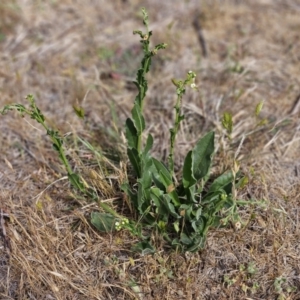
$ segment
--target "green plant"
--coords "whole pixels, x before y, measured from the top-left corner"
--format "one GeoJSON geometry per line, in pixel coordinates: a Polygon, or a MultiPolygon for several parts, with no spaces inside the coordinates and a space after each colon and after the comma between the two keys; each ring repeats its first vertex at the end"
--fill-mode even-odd
{"type": "Polygon", "coordinates": [[[283,299],[281,300],[287,299],[286,294],[289,294],[294,292],[298,289],[294,286],[287,285],[287,280],[285,277],[281,276],[278,277],[276,277],[274,281],[274,286],[276,293],[278,293],[279,294],[278,299],[283,299]]]}
{"type": "Polygon", "coordinates": [[[245,294],[249,293],[252,294],[256,293],[260,286],[257,281],[254,281],[254,277],[257,272],[257,268],[255,264],[255,262],[250,262],[246,265],[243,264],[239,265],[239,272],[231,272],[232,275],[226,274],[223,276],[224,284],[229,288],[234,285],[236,289],[237,284],[242,290],[243,290],[245,294]]]}
{"type": "MultiPolygon", "coordinates": [[[[146,26],[146,33],[137,30],[133,33],[139,35],[144,53],[140,68],[137,72],[135,84],[138,90],[131,113],[131,117],[126,120],[127,155],[132,166],[136,180],[135,185],[124,182],[121,188],[127,194],[136,213],[136,219],[132,215],[131,220],[119,214],[112,208],[98,199],[96,191],[87,185],[80,174],[73,172],[65,153],[63,145],[64,139],[60,134],[47,126],[44,116],[36,105],[32,95],[28,95],[27,99],[30,103],[29,109],[19,104],[6,105],[0,113],[4,114],[10,110],[16,109],[22,116],[27,114],[43,126],[52,141],[53,145],[66,169],[70,183],[75,188],[88,197],[98,202],[99,206],[104,212],[92,212],[91,217],[91,223],[100,230],[107,232],[124,229],[129,230],[133,235],[137,236],[142,240],[133,248],[145,254],[152,253],[156,250],[150,242],[153,233],[159,233],[170,246],[182,251],[196,251],[204,247],[208,231],[214,227],[225,226],[232,221],[236,229],[240,228],[241,224],[238,212],[238,206],[251,204],[251,201],[237,201],[237,188],[241,187],[247,182],[247,178],[241,176],[238,163],[235,159],[232,169],[213,179],[210,173],[214,151],[215,133],[212,131],[203,136],[187,154],[182,169],[182,178],[178,179],[174,168],[175,143],[180,124],[184,117],[181,112],[182,99],[189,84],[192,89],[197,89],[195,82],[196,73],[188,71],[185,80],[171,80],[176,87],[177,99],[175,106],[175,116],[174,125],[170,132],[170,146],[167,164],[155,158],[151,154],[154,139],[150,133],[144,143],[143,134],[146,127],[143,109],[148,86],[145,75],[149,72],[152,58],[160,50],[166,48],[166,44],[159,44],[151,50],[150,45],[151,32],[148,27],[148,16],[146,10],[142,9],[144,25],[146,26]]],[[[230,137],[233,126],[231,114],[226,114],[223,119],[223,125],[230,137]]],[[[84,111],[76,111],[80,117],[84,117],[84,111]]]]}
{"type": "MultiPolygon", "coordinates": [[[[130,198],[138,215],[143,228],[150,228],[158,231],[170,245],[184,251],[196,251],[204,247],[208,231],[212,227],[225,225],[230,221],[240,225],[237,206],[241,204],[249,204],[245,201],[236,201],[236,187],[242,184],[243,179],[240,175],[238,163],[236,161],[233,168],[212,181],[210,175],[210,169],[214,152],[214,132],[209,132],[197,142],[193,150],[189,151],[185,159],[182,172],[182,177],[178,182],[174,170],[174,162],[175,140],[180,124],[184,117],[181,113],[182,98],[188,85],[196,89],[195,81],[196,74],[190,70],[184,80],[172,80],[176,87],[177,99],[175,107],[175,117],[174,126],[170,131],[170,147],[168,161],[168,165],[151,156],[150,151],[153,144],[153,138],[150,133],[143,145],[142,137],[146,126],[143,114],[144,101],[148,87],[145,76],[150,67],[152,57],[161,49],[165,48],[166,44],[158,44],[153,50],[149,50],[149,44],[152,33],[148,28],[148,15],[143,8],[144,24],[146,28],[146,33],[139,31],[133,32],[140,36],[144,54],[140,69],[138,70],[135,84],[138,89],[138,94],[135,99],[131,117],[126,122],[127,154],[137,178],[137,189],[135,190],[127,183],[123,184],[123,189],[130,198]]],[[[228,124],[227,129],[232,130],[232,124],[228,124]]],[[[231,122],[228,117],[223,124],[231,122]]]]}
{"type": "MultiPolygon", "coordinates": [[[[59,157],[66,169],[69,181],[73,187],[88,197],[96,201],[97,199],[97,195],[93,189],[84,184],[84,180],[81,178],[80,174],[73,172],[70,164],[65,153],[64,144],[64,139],[59,133],[48,126],[45,120],[44,116],[40,110],[36,105],[33,95],[29,95],[25,98],[29,101],[29,108],[27,108],[23,105],[17,104],[6,105],[0,112],[3,115],[12,110],[16,110],[20,113],[22,117],[28,115],[34,120],[38,123],[41,124],[46,131],[52,142],[53,147],[57,152],[59,157]]],[[[106,217],[104,222],[100,222],[99,226],[102,226],[107,231],[113,227],[116,219],[121,218],[117,213],[106,204],[98,201],[99,206],[107,212],[101,214],[106,217]]],[[[94,218],[98,221],[99,215],[94,218]]],[[[92,213],[92,217],[94,216],[92,213]]]]}

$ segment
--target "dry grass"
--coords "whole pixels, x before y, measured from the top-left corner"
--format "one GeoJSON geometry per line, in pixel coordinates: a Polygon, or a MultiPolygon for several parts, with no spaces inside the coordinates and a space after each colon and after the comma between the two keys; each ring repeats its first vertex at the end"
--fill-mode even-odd
{"type": "Polygon", "coordinates": [[[63,179],[64,172],[44,133],[31,121],[26,122],[13,113],[1,118],[0,208],[10,214],[10,221],[4,221],[10,248],[5,247],[5,239],[0,240],[0,299],[263,299],[279,299],[280,293],[273,284],[280,276],[287,280],[281,285],[286,299],[300,299],[299,229],[300,171],[299,151],[300,39],[300,2],[295,0],[275,1],[262,0],[236,1],[203,1],[200,13],[201,23],[209,57],[203,59],[196,31],[193,26],[193,17],[200,8],[198,1],[141,1],[137,0],[119,1],[47,1],[3,0],[0,5],[0,106],[13,102],[25,103],[24,96],[30,93],[36,95],[37,103],[52,124],[64,133],[72,133],[69,139],[74,168],[84,168],[85,174],[92,174],[91,181],[103,190],[101,197],[122,209],[127,207],[117,187],[124,177],[124,166],[108,166],[110,178],[104,178],[90,153],[77,144],[77,136],[87,139],[103,149],[123,149],[121,141],[114,138],[129,114],[135,92],[130,85],[140,58],[137,38],[130,32],[141,27],[140,17],[137,13],[142,5],[148,8],[155,41],[168,43],[168,49],[155,58],[152,72],[149,77],[149,94],[146,106],[147,120],[156,139],[155,152],[159,158],[166,152],[174,102],[174,88],[170,83],[171,77],[182,77],[190,69],[196,71],[201,94],[188,94],[184,103],[186,118],[178,139],[178,156],[176,160],[179,166],[191,144],[210,128],[220,128],[220,117],[224,111],[233,112],[235,125],[232,144],[225,143],[219,145],[215,170],[219,171],[228,167],[242,136],[253,129],[255,122],[252,111],[259,100],[265,100],[263,115],[270,124],[246,138],[239,154],[251,182],[239,196],[244,199],[253,198],[266,200],[266,208],[240,211],[248,225],[239,232],[231,228],[211,232],[205,251],[191,255],[171,253],[160,248],[158,254],[142,257],[129,251],[135,240],[123,231],[110,236],[98,233],[88,222],[89,213],[98,209],[94,203],[78,199],[72,194],[67,181],[63,179]],[[72,105],[78,103],[84,107],[87,116],[84,123],[73,114],[72,105]],[[111,106],[118,117],[114,125],[111,106]],[[237,72],[237,63],[244,68],[243,72],[237,72]]]}

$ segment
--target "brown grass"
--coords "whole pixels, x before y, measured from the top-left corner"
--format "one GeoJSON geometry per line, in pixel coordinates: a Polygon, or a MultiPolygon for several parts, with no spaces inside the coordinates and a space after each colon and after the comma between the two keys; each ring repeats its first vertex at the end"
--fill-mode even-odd
{"type": "Polygon", "coordinates": [[[239,154],[243,169],[250,177],[249,185],[239,194],[239,198],[265,200],[266,207],[240,210],[246,226],[239,231],[230,228],[210,232],[206,249],[196,254],[178,254],[167,251],[161,246],[154,256],[141,256],[130,251],[130,247],[136,240],[123,231],[109,236],[97,232],[88,222],[89,213],[98,210],[97,206],[72,194],[63,169],[43,131],[30,118],[25,120],[13,113],[0,118],[0,138],[0,209],[10,215],[10,221],[5,217],[6,240],[0,238],[0,299],[258,299],[300,299],[299,227],[300,173],[299,149],[300,41],[300,2],[295,0],[210,1],[203,1],[200,9],[199,1],[141,1],[137,0],[117,1],[39,1],[3,0],[0,5],[0,107],[13,102],[26,104],[24,98],[28,93],[35,94],[38,105],[45,114],[48,122],[64,134],[69,133],[69,151],[74,168],[81,169],[102,192],[101,198],[122,210],[127,207],[118,187],[125,177],[124,165],[106,166],[109,175],[103,176],[92,154],[77,143],[77,136],[87,139],[103,150],[123,149],[122,140],[114,138],[122,131],[125,119],[129,115],[135,92],[129,82],[134,78],[141,56],[137,37],[132,35],[132,30],[142,28],[139,12],[141,4],[148,9],[155,42],[166,42],[169,47],[155,58],[149,80],[149,92],[146,106],[147,122],[156,140],[154,152],[157,157],[162,157],[168,149],[168,130],[172,123],[172,109],[175,100],[174,89],[169,80],[174,77],[182,78],[189,69],[196,71],[200,94],[188,93],[184,99],[185,120],[178,138],[176,163],[180,166],[186,153],[201,135],[209,129],[215,128],[220,138],[220,119],[224,110],[233,113],[235,126],[232,143],[225,140],[218,145],[215,172],[229,168],[234,154],[244,134],[253,130],[256,121],[253,114],[256,103],[265,100],[262,115],[270,123],[246,137],[239,154]],[[208,57],[203,59],[197,33],[193,25],[193,16],[198,12],[208,53],[208,57]],[[73,113],[73,104],[82,104],[86,113],[85,121],[79,120],[73,113]],[[275,288],[274,281],[283,276],[282,292],[275,288]],[[117,116],[116,125],[112,120],[112,105],[117,116]],[[242,73],[235,72],[238,63],[244,69],[242,73]]]}

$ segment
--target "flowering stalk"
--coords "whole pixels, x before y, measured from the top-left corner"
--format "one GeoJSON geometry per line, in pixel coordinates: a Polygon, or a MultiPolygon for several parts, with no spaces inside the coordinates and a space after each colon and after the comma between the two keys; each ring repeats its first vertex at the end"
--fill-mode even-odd
{"type": "Polygon", "coordinates": [[[176,91],[177,95],[177,99],[175,107],[174,106],[175,112],[175,116],[174,127],[170,129],[170,150],[168,159],[169,169],[171,173],[172,176],[174,176],[174,152],[175,142],[176,136],[179,130],[180,122],[184,119],[184,115],[181,115],[181,110],[182,98],[184,94],[186,89],[186,85],[190,84],[192,89],[197,89],[197,87],[194,81],[195,81],[196,74],[192,71],[189,71],[185,80],[183,81],[178,81],[174,79],[172,79],[173,84],[177,87],[176,91]]]}

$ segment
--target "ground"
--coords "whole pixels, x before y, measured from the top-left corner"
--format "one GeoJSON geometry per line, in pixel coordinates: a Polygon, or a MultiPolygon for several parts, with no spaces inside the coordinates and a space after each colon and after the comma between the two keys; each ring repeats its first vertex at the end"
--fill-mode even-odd
{"type": "Polygon", "coordinates": [[[254,199],[262,204],[240,209],[243,225],[239,230],[231,226],[210,231],[205,249],[196,253],[175,253],[160,245],[156,254],[143,256],[130,250],[137,240],[124,231],[111,234],[99,233],[89,222],[90,213],[98,210],[97,204],[86,199],[80,199],[66,179],[66,173],[42,128],[28,117],[21,118],[15,111],[0,117],[0,207],[1,211],[0,244],[0,299],[285,299],[300,299],[299,228],[300,170],[299,148],[300,82],[300,0],[198,1],[165,1],[149,0],[81,1],[61,0],[45,1],[5,0],[0,2],[0,107],[10,103],[26,104],[25,95],[33,94],[49,125],[66,135],[66,146],[73,168],[90,177],[102,192],[102,200],[118,209],[127,211],[124,196],[118,187],[124,178],[125,161],[108,169],[108,173],[104,177],[93,154],[81,144],[79,138],[87,140],[96,148],[110,152],[117,149],[124,152],[124,123],[130,112],[136,92],[133,82],[142,54],[138,37],[131,33],[136,29],[143,29],[140,10],[142,6],[147,7],[154,44],[166,42],[169,46],[154,57],[152,68],[148,76],[149,88],[145,109],[148,128],[155,138],[153,155],[162,159],[166,154],[176,95],[171,79],[184,77],[189,70],[196,72],[199,91],[188,91],[183,100],[184,119],[176,145],[176,165],[181,167],[185,154],[205,132],[212,129],[216,131],[216,152],[213,170],[215,174],[231,168],[234,156],[239,160],[243,171],[249,178],[249,184],[239,191],[238,197],[245,200],[254,199]],[[225,111],[233,115],[234,127],[231,141],[225,135],[220,122],[225,111]],[[73,105],[84,107],[85,120],[76,117],[73,105]],[[263,108],[259,117],[255,117],[255,106],[263,100],[263,108]]]}

